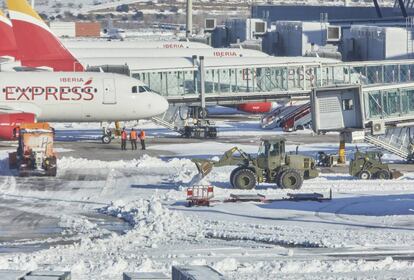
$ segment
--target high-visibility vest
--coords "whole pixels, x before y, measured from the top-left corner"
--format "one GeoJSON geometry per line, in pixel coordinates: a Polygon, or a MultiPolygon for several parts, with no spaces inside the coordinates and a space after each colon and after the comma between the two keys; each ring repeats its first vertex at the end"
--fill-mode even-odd
{"type": "Polygon", "coordinates": [[[139,139],[140,138],[141,140],[145,140],[145,131],[142,130],[140,133],[139,139]]]}
{"type": "Polygon", "coordinates": [[[127,132],[126,131],[122,131],[121,135],[121,139],[124,140],[128,139],[127,138],[127,132]]]}
{"type": "Polygon", "coordinates": [[[135,131],[131,131],[130,135],[130,139],[132,140],[136,140],[137,138],[137,132],[135,131]]]}

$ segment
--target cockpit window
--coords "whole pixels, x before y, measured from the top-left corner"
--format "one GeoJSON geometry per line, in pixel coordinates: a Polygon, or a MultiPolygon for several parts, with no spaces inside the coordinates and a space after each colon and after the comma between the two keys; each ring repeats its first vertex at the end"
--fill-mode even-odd
{"type": "Polygon", "coordinates": [[[151,89],[147,86],[139,86],[139,90],[140,94],[142,92],[151,92],[151,89]]]}
{"type": "Polygon", "coordinates": [[[152,90],[147,86],[133,86],[132,89],[132,93],[139,93],[148,92],[152,92],[152,90]]]}

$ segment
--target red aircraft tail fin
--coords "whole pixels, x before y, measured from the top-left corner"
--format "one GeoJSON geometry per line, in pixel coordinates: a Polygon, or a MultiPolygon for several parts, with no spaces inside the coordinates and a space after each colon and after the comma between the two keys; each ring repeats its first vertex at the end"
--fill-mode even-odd
{"type": "Polygon", "coordinates": [[[14,37],[12,24],[10,20],[0,11],[0,38],[1,36],[0,45],[0,56],[11,56],[17,58],[17,49],[16,42],[14,37]]]}
{"type": "Polygon", "coordinates": [[[65,48],[57,37],[52,33],[50,29],[38,14],[25,0],[6,0],[10,16],[12,22],[14,34],[16,40],[19,58],[24,66],[35,67],[50,67],[57,71],[83,71],[83,67],[75,57],[65,48]]]}

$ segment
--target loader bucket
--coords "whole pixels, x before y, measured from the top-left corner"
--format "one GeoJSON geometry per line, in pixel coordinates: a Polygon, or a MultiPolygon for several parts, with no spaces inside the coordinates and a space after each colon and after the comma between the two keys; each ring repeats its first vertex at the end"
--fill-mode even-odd
{"type": "Polygon", "coordinates": [[[391,172],[391,178],[393,179],[397,179],[403,176],[403,172],[402,174],[400,171],[393,169],[391,172]]]}
{"type": "Polygon", "coordinates": [[[210,161],[202,160],[193,160],[198,170],[199,174],[201,174],[202,178],[203,178],[209,174],[212,170],[213,169],[213,165],[210,161]]]}

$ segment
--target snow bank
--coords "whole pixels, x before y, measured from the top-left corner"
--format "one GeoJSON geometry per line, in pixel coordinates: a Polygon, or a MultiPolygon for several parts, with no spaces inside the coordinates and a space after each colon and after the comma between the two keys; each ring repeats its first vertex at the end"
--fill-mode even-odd
{"type": "Polygon", "coordinates": [[[179,242],[189,241],[194,242],[202,238],[199,224],[181,213],[168,210],[155,195],[150,199],[140,199],[126,203],[120,200],[113,202],[110,206],[100,209],[101,212],[128,220],[134,228],[121,236],[114,234],[106,239],[92,239],[84,236],[78,244],[60,246],[28,255],[20,254],[4,257],[0,255],[0,265],[2,269],[46,269],[51,266],[55,270],[71,270],[75,279],[118,279],[126,270],[151,271],[156,268],[160,270],[160,265],[142,252],[147,248],[155,249],[179,242]]]}
{"type": "MultiPolygon", "coordinates": [[[[115,201],[111,205],[98,210],[102,213],[123,219],[129,223],[134,229],[133,234],[139,233],[140,236],[151,236],[152,241],[155,241],[154,237],[159,241],[167,241],[173,238],[186,238],[190,232],[194,235],[195,231],[188,228],[196,228],[200,226],[200,223],[193,223],[190,218],[179,212],[170,210],[161,204],[161,200],[155,196],[150,199],[141,199],[125,203],[121,200],[115,201]]],[[[154,242],[151,246],[157,245],[154,242]]]]}

